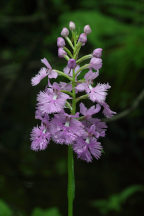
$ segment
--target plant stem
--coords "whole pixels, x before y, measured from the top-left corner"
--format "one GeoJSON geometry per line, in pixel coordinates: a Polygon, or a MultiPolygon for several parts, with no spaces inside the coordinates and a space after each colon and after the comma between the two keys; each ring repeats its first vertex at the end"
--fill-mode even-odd
{"type": "Polygon", "coordinates": [[[71,81],[72,81],[72,78],[68,76],[68,75],[63,72],[58,70],[53,70],[55,71],[60,75],[65,77],[71,81]]]}
{"type": "Polygon", "coordinates": [[[72,56],[72,54],[70,50],[66,47],[64,47],[64,49],[71,58],[72,56]]]}
{"type": "Polygon", "coordinates": [[[74,95],[70,92],[65,90],[61,90],[61,92],[65,93],[71,96],[72,96],[74,95]]]}
{"type": "Polygon", "coordinates": [[[73,50],[74,48],[74,47],[70,39],[68,38],[70,37],[66,37],[66,39],[68,43],[71,47],[73,50]]]}
{"type": "MultiPolygon", "coordinates": [[[[73,150],[71,145],[69,146],[68,147],[68,216],[73,216],[73,204],[75,193],[75,184],[74,171],[74,167],[73,150]]],[[[76,86],[75,79],[75,71],[73,68],[72,88],[72,107],[71,114],[75,114],[76,108],[76,99],[75,84],[76,86]]]]}
{"type": "Polygon", "coordinates": [[[76,75],[81,71],[85,69],[89,68],[89,64],[86,64],[84,65],[77,70],[76,75]]]}
{"type": "Polygon", "coordinates": [[[68,146],[68,216],[73,216],[73,205],[74,195],[75,189],[74,174],[74,165],[73,154],[73,150],[71,146],[68,146]]]}
{"type": "Polygon", "coordinates": [[[92,56],[91,54],[84,56],[77,60],[76,62],[77,64],[82,62],[82,61],[86,60],[93,57],[92,56]]]}
{"type": "Polygon", "coordinates": [[[79,97],[76,99],[76,103],[81,100],[83,99],[87,99],[88,98],[88,94],[84,94],[86,95],[83,95],[79,97]]]}

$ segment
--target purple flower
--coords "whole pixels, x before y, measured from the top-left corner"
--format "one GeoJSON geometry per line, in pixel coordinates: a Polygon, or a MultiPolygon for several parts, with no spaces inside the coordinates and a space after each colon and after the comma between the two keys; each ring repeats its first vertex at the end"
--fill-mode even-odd
{"type": "Polygon", "coordinates": [[[92,162],[92,156],[96,158],[97,159],[99,159],[101,155],[102,148],[100,142],[96,142],[98,141],[93,137],[88,137],[82,138],[84,137],[79,137],[75,142],[75,144],[73,146],[74,151],[77,153],[78,158],[79,158],[86,161],[87,162],[92,162]]]}
{"type": "Polygon", "coordinates": [[[42,92],[42,91],[39,93],[37,98],[38,104],[38,108],[42,113],[46,113],[48,114],[60,112],[62,111],[66,102],[66,100],[70,98],[69,95],[66,94],[62,92],[60,92],[60,88],[58,84],[56,83],[55,82],[52,86],[52,88],[47,88],[46,91],[42,92]]]}
{"type": "Polygon", "coordinates": [[[93,57],[98,58],[100,58],[102,54],[102,48],[98,48],[94,50],[93,53],[93,57]]]}
{"type": "Polygon", "coordinates": [[[48,78],[51,78],[49,79],[53,78],[57,78],[58,75],[56,71],[52,70],[52,68],[50,64],[49,63],[46,58],[44,58],[40,61],[44,64],[45,64],[46,68],[44,69],[46,69],[48,74],[48,78]]]}
{"type": "Polygon", "coordinates": [[[88,94],[90,99],[94,102],[103,103],[105,100],[107,93],[106,91],[110,88],[110,85],[108,84],[101,84],[99,83],[95,86],[97,87],[92,87],[93,81],[98,75],[98,73],[99,72],[95,73],[90,70],[85,76],[84,79],[85,77],[86,82],[84,83],[78,84],[76,88],[79,91],[86,91],[88,94]]]}
{"type": "Polygon", "coordinates": [[[106,123],[101,121],[100,119],[96,118],[89,118],[89,119],[87,118],[86,120],[82,121],[82,122],[87,130],[90,128],[91,128],[92,125],[95,125],[95,132],[96,132],[95,134],[96,138],[103,137],[105,136],[105,134],[107,127],[106,123]]]}
{"type": "Polygon", "coordinates": [[[31,139],[32,143],[31,145],[31,149],[35,151],[41,150],[45,150],[50,140],[51,135],[50,134],[46,127],[42,124],[39,128],[38,126],[33,128],[31,135],[31,139]]]}
{"type": "Polygon", "coordinates": [[[103,104],[102,102],[103,108],[104,106],[103,113],[107,118],[111,118],[112,116],[116,114],[116,112],[112,111],[107,103],[104,102],[103,104]]]}
{"type": "Polygon", "coordinates": [[[64,27],[61,32],[61,36],[66,37],[69,35],[69,30],[65,27],[64,27]]]}
{"type": "Polygon", "coordinates": [[[89,94],[90,99],[94,102],[97,102],[101,104],[102,103],[105,101],[107,93],[107,91],[110,87],[111,86],[107,83],[108,84],[101,84],[99,83],[95,86],[97,87],[92,88],[94,87],[90,86],[89,85],[89,89],[87,91],[89,94]]]}
{"type": "Polygon", "coordinates": [[[31,80],[32,87],[33,86],[38,85],[42,79],[46,77],[48,75],[46,69],[45,68],[41,68],[41,69],[38,74],[34,76],[31,80]]]}
{"type": "Polygon", "coordinates": [[[64,47],[65,45],[65,41],[62,37],[58,37],[57,40],[57,46],[60,47],[64,47]]]}
{"type": "Polygon", "coordinates": [[[89,93],[89,86],[91,88],[92,83],[93,85],[93,80],[99,75],[98,72],[94,73],[94,72],[91,71],[93,70],[89,70],[89,72],[84,76],[85,80],[85,81],[86,82],[78,84],[76,87],[77,90],[81,92],[82,91],[86,91],[87,92],[88,91],[89,93]]]}
{"type": "Polygon", "coordinates": [[[54,118],[51,122],[50,129],[52,135],[52,139],[57,143],[63,144],[67,144],[67,145],[71,144],[75,141],[77,137],[85,135],[84,126],[81,122],[76,119],[73,118],[78,116],[77,115],[77,113],[75,116],[69,115],[65,113],[59,113],[61,114],[56,114],[54,118]]]}
{"type": "Polygon", "coordinates": [[[84,28],[84,33],[86,34],[90,34],[92,30],[91,29],[89,25],[86,25],[84,28]]]}
{"type": "Polygon", "coordinates": [[[49,77],[47,78],[57,78],[58,75],[56,71],[55,73],[54,69],[53,71],[51,65],[49,64],[46,58],[45,58],[40,61],[44,64],[45,64],[46,67],[41,68],[41,69],[38,74],[34,77],[32,78],[31,82],[33,86],[34,86],[40,83],[41,80],[47,76],[49,77]]]}
{"type": "Polygon", "coordinates": [[[90,64],[90,68],[92,68],[96,70],[99,70],[102,66],[102,59],[93,57],[92,59],[91,57],[90,64]]]}
{"type": "Polygon", "coordinates": [[[63,48],[59,47],[61,48],[58,48],[58,55],[61,59],[62,58],[66,55],[66,53],[63,48]]]}
{"type": "Polygon", "coordinates": [[[71,21],[69,23],[69,27],[71,31],[75,30],[75,23],[71,21]]]}
{"type": "MultiPolygon", "coordinates": [[[[68,67],[68,64],[64,69],[64,71],[63,69],[64,73],[72,77],[73,75],[73,70],[68,67]]],[[[80,66],[78,64],[75,68],[75,73],[79,70],[80,66]]],[[[76,79],[77,77],[80,73],[81,71],[76,75],[76,79]]]]}
{"type": "Polygon", "coordinates": [[[59,85],[62,91],[63,90],[70,91],[71,93],[72,89],[72,84],[67,83],[63,82],[60,82],[59,85]]]}
{"type": "Polygon", "coordinates": [[[88,110],[83,103],[80,103],[80,113],[85,116],[85,118],[89,119],[91,116],[99,112],[101,108],[102,107],[98,104],[97,103],[95,108],[95,106],[91,106],[88,110]]]}

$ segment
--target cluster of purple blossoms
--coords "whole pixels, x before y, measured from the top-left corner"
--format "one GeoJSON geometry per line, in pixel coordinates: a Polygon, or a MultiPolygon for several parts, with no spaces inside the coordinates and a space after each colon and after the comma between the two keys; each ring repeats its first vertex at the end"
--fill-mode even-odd
{"type": "Polygon", "coordinates": [[[111,87],[107,82],[106,84],[96,83],[96,79],[99,75],[99,71],[102,66],[102,49],[100,48],[95,49],[91,54],[79,58],[79,52],[82,46],[84,46],[87,41],[87,36],[91,33],[91,29],[89,25],[84,26],[84,32],[79,35],[76,30],[75,22],[69,22],[69,28],[63,28],[61,32],[61,37],[57,37],[58,57],[66,59],[67,64],[63,71],[60,71],[52,68],[46,58],[44,58],[40,61],[46,66],[41,68],[37,75],[31,79],[32,86],[39,84],[42,79],[46,77],[48,78],[48,84],[45,89],[38,94],[37,99],[37,105],[35,118],[41,120],[41,125],[33,128],[31,135],[32,144],[31,145],[32,150],[37,151],[46,149],[51,139],[58,144],[70,145],[79,158],[88,162],[91,162],[93,158],[100,159],[102,148],[99,138],[104,137],[107,128],[106,124],[98,117],[101,110],[105,118],[110,118],[115,114],[106,102],[107,90],[111,87]],[[57,83],[55,79],[59,76],[63,76],[67,81],[57,83]],[[81,73],[84,69],[86,72],[83,78],[79,78],[81,73]],[[80,101],[87,99],[87,103],[88,108],[80,101]],[[92,101],[94,105],[90,107],[88,101],[92,101]],[[89,60],[89,63],[82,65],[85,60],[89,60]],[[70,46],[66,48],[66,42],[70,46]],[[75,112],[77,108],[80,112],[75,112]],[[71,31],[71,39],[69,36],[71,31]]]}

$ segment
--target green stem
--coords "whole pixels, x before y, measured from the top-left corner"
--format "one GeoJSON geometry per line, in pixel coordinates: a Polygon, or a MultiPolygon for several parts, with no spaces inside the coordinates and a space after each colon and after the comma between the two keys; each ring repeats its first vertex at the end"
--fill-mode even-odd
{"type": "Polygon", "coordinates": [[[75,47],[74,50],[74,59],[77,59],[78,54],[80,50],[82,44],[79,42],[78,42],[75,47]]]}
{"type": "Polygon", "coordinates": [[[88,94],[84,94],[86,95],[83,95],[79,97],[76,99],[76,103],[81,100],[83,99],[87,99],[88,98],[88,94]]]}
{"type": "Polygon", "coordinates": [[[68,61],[70,59],[69,56],[65,55],[64,58],[68,61]]]}
{"type": "Polygon", "coordinates": [[[75,75],[76,75],[81,71],[88,68],[89,66],[89,64],[86,64],[84,65],[78,69],[75,75]]]}
{"type": "Polygon", "coordinates": [[[76,62],[77,64],[82,62],[83,61],[88,59],[92,57],[92,55],[90,54],[85,56],[84,56],[77,60],[76,62]]]}
{"type": "Polygon", "coordinates": [[[73,50],[74,48],[74,47],[70,39],[68,38],[70,37],[66,37],[66,39],[68,43],[71,47],[73,50]]]}
{"type": "MultiPolygon", "coordinates": [[[[73,216],[73,204],[75,193],[75,186],[74,169],[74,163],[73,154],[73,150],[71,145],[69,145],[68,148],[68,216],[73,216]]],[[[71,78],[72,84],[72,106],[71,113],[73,116],[76,112],[76,103],[77,101],[75,88],[76,86],[76,75],[80,70],[76,73],[75,72],[74,68],[73,71],[73,77],[71,78]]],[[[77,41],[74,34],[73,32],[74,46],[68,37],[66,38],[69,44],[72,48],[73,50],[73,54],[72,58],[76,60],[77,57],[80,49],[81,48],[81,44],[78,42],[77,44],[76,41],[77,41]]],[[[82,69],[86,68],[90,65],[88,64],[83,67],[79,68],[82,69]]]]}
{"type": "Polygon", "coordinates": [[[87,117],[84,116],[80,116],[82,117],[77,118],[77,120],[81,121],[85,119],[87,117]]]}
{"type": "Polygon", "coordinates": [[[57,70],[53,70],[55,71],[60,75],[65,77],[71,81],[72,81],[72,78],[70,77],[66,74],[61,71],[57,70]]]}
{"type": "Polygon", "coordinates": [[[67,101],[66,102],[65,106],[71,110],[69,111],[72,111],[72,107],[70,103],[67,101]]]}
{"type": "Polygon", "coordinates": [[[68,216],[73,216],[73,207],[74,193],[75,189],[74,176],[74,165],[73,154],[73,150],[71,146],[69,144],[68,149],[68,216]]]}
{"type": "Polygon", "coordinates": [[[76,41],[77,43],[76,39],[76,35],[74,31],[72,31],[72,36],[74,43],[74,48],[76,45],[76,41]]]}
{"type": "Polygon", "coordinates": [[[72,57],[72,54],[70,50],[66,47],[62,48],[65,50],[70,57],[72,57]]]}
{"type": "Polygon", "coordinates": [[[71,96],[72,96],[74,95],[70,92],[65,90],[61,90],[61,92],[65,93],[71,96]]]}
{"type": "MultiPolygon", "coordinates": [[[[73,216],[73,204],[75,193],[75,184],[74,171],[74,167],[73,150],[71,145],[69,146],[68,147],[68,216],[73,216]]],[[[73,96],[72,101],[72,107],[71,114],[75,114],[76,110],[76,100],[75,85],[76,85],[75,80],[75,70],[73,70],[72,87],[72,92],[73,96]]]]}

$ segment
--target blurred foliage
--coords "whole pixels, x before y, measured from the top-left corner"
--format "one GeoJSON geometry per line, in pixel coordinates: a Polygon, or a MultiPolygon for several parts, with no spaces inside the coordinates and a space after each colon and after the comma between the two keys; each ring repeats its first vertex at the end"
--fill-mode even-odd
{"type": "Polygon", "coordinates": [[[101,214],[106,215],[110,212],[112,211],[119,212],[121,211],[122,207],[122,205],[126,202],[128,198],[137,192],[142,191],[140,192],[144,192],[144,186],[138,185],[135,185],[131,186],[127,188],[123,191],[118,194],[114,194],[110,196],[107,200],[97,200],[92,202],[92,206],[98,208],[101,214]]]}
{"type": "MultiPolygon", "coordinates": [[[[81,50],[81,55],[87,54],[97,47],[103,47],[103,66],[100,72],[100,82],[109,82],[112,87],[108,96],[107,101],[111,106],[112,110],[118,112],[130,106],[132,102],[142,90],[144,86],[144,48],[144,4],[143,0],[87,0],[72,1],[66,0],[8,0],[10,1],[1,0],[0,13],[0,102],[0,112],[1,116],[0,127],[0,191],[1,199],[5,200],[9,203],[11,208],[1,201],[0,204],[0,213],[5,210],[10,216],[12,211],[16,216],[36,214],[60,214],[56,208],[51,209],[51,206],[57,206],[63,214],[61,215],[66,215],[66,193],[67,184],[66,147],[57,145],[49,144],[47,151],[35,153],[30,150],[29,134],[33,125],[38,124],[34,119],[34,113],[36,101],[36,95],[40,89],[44,88],[46,81],[41,82],[39,86],[32,88],[30,82],[31,77],[38,72],[41,66],[40,59],[46,56],[53,67],[63,69],[65,62],[63,59],[58,59],[57,52],[56,39],[60,34],[62,26],[67,26],[70,20],[75,21],[78,32],[83,31],[84,24],[90,24],[92,28],[92,34],[89,35],[87,44],[81,50]],[[39,205],[41,209],[33,210],[39,205]]],[[[118,216],[137,215],[137,208],[141,213],[143,210],[143,196],[135,194],[136,187],[132,188],[128,185],[138,185],[143,184],[144,180],[143,166],[144,162],[143,152],[144,126],[143,121],[144,117],[143,108],[144,103],[142,101],[140,106],[127,117],[116,122],[110,123],[106,138],[102,140],[105,154],[103,154],[102,159],[89,165],[79,161],[75,161],[76,183],[76,214],[79,215],[99,216],[98,208],[102,213],[101,206],[105,205],[104,211],[111,214],[110,210],[114,210],[119,209],[118,216]],[[96,208],[91,208],[88,206],[89,200],[94,200],[96,199],[103,202],[96,208]],[[132,206],[125,206],[125,200],[131,200],[131,195],[135,197],[132,206]],[[115,195],[116,191],[122,191],[122,192],[115,195]],[[109,200],[102,200],[107,196],[109,200]],[[126,208],[123,212],[123,204],[126,208]],[[127,187],[123,192],[122,190],[127,187]]]]}
{"type": "Polygon", "coordinates": [[[31,216],[61,216],[57,208],[53,208],[45,210],[39,209],[41,208],[36,208],[33,212],[31,216]]]}
{"type": "Polygon", "coordinates": [[[0,216],[12,216],[12,212],[8,205],[4,202],[1,200],[0,201],[0,216]]]}
{"type": "MultiPolygon", "coordinates": [[[[61,216],[61,215],[56,207],[52,207],[54,208],[46,209],[44,210],[40,208],[36,208],[32,211],[31,216],[61,216]]],[[[19,216],[23,216],[26,214],[15,212],[14,214],[14,210],[13,212],[10,207],[2,200],[0,200],[0,216],[13,216],[15,215],[19,216]]]]}

